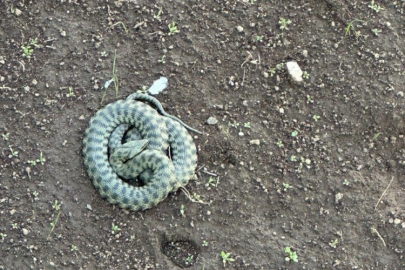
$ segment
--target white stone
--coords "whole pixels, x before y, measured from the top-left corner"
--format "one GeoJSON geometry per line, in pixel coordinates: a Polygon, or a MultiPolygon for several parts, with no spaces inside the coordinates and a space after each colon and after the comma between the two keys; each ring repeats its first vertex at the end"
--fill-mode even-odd
{"type": "Polygon", "coordinates": [[[15,14],[16,16],[20,16],[22,13],[22,11],[17,8],[15,10],[15,14]]]}
{"type": "Polygon", "coordinates": [[[207,124],[212,125],[214,125],[218,123],[218,120],[214,117],[212,116],[207,119],[207,124]]]}
{"type": "Polygon", "coordinates": [[[302,76],[303,74],[303,73],[297,62],[293,61],[291,61],[286,63],[287,70],[293,81],[298,82],[304,81],[303,80],[302,76]]]}
{"type": "Polygon", "coordinates": [[[335,203],[339,203],[339,201],[343,198],[343,194],[341,193],[337,193],[335,196],[335,203]]]}
{"type": "Polygon", "coordinates": [[[237,26],[236,28],[238,32],[243,32],[243,30],[244,30],[242,26],[237,26]]]}
{"type": "Polygon", "coordinates": [[[154,81],[152,85],[148,90],[149,93],[153,95],[156,95],[163,91],[163,90],[167,88],[168,84],[168,79],[165,77],[160,77],[158,80],[154,81]]]}
{"type": "Polygon", "coordinates": [[[255,140],[250,140],[250,144],[253,145],[260,145],[260,140],[258,139],[253,139],[255,140]]]}
{"type": "Polygon", "coordinates": [[[394,224],[397,225],[401,223],[402,222],[399,218],[395,218],[394,220],[394,224]]]}

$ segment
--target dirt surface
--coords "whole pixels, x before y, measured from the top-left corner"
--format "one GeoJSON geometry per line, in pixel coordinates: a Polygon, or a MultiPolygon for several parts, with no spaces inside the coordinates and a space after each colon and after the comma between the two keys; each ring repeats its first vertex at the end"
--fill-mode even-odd
{"type": "Polygon", "coordinates": [[[2,0],[0,4],[0,269],[173,269],[184,267],[201,269],[405,269],[405,196],[404,171],[405,167],[404,76],[405,30],[404,1],[351,1],[312,0],[300,1],[229,1],[217,0],[195,1],[84,1],[76,0],[20,1],[2,0]],[[205,134],[193,134],[198,150],[197,180],[191,180],[187,188],[190,194],[205,203],[193,202],[180,190],[155,207],[143,212],[129,212],[111,205],[100,197],[85,172],[81,151],[83,134],[92,115],[106,104],[149,86],[161,76],[169,78],[169,88],[157,96],[167,111],[205,134]],[[295,60],[305,73],[303,83],[292,82],[286,70],[285,62],[295,60]],[[112,78],[115,51],[119,88],[116,96],[113,84],[105,91],[103,83],[112,78]],[[174,22],[177,27],[171,34],[168,26],[174,22]],[[288,246],[291,251],[291,260],[286,252],[288,246]]]}

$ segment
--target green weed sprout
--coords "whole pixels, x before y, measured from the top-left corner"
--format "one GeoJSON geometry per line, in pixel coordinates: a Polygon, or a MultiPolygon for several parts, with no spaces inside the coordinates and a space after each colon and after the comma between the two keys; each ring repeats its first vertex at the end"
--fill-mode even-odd
{"type": "Polygon", "coordinates": [[[284,259],[287,261],[291,261],[298,262],[298,257],[296,252],[291,251],[291,248],[290,247],[286,247],[285,250],[285,252],[288,256],[284,259]]]}
{"type": "Polygon", "coordinates": [[[229,262],[233,262],[235,261],[231,256],[230,258],[231,254],[232,253],[226,253],[228,252],[221,251],[221,255],[224,266],[225,267],[226,267],[226,263],[229,262]]]}

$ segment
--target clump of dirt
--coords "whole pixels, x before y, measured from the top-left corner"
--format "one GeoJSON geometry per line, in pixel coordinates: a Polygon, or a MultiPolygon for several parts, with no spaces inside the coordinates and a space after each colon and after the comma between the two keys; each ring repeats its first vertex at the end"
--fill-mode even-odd
{"type": "Polygon", "coordinates": [[[195,265],[199,255],[198,246],[190,241],[186,241],[169,241],[162,244],[162,253],[168,257],[169,257],[172,262],[176,265],[183,268],[187,268],[195,265]]]}

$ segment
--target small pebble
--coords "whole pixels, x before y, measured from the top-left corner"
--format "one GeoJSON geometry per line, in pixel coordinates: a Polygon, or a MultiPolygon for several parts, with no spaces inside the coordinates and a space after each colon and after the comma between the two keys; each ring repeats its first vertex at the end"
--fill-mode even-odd
{"type": "Polygon", "coordinates": [[[260,145],[260,140],[258,139],[254,139],[256,140],[250,140],[250,144],[253,145],[260,145]]]}
{"type": "Polygon", "coordinates": [[[244,30],[242,26],[237,26],[236,28],[238,32],[243,32],[243,30],[244,30]]]}
{"type": "Polygon", "coordinates": [[[14,10],[16,16],[20,16],[22,13],[22,11],[17,8],[15,8],[15,12],[14,10]]]}
{"type": "Polygon", "coordinates": [[[17,210],[13,209],[10,211],[10,215],[14,215],[16,211],[17,210]]]}
{"type": "Polygon", "coordinates": [[[85,116],[83,115],[82,114],[79,118],[79,120],[85,120],[85,116]]]}
{"type": "Polygon", "coordinates": [[[61,29],[60,34],[62,37],[66,37],[66,31],[62,30],[61,29]]]}
{"type": "Polygon", "coordinates": [[[218,120],[214,117],[212,116],[208,118],[206,122],[208,123],[206,124],[213,125],[214,125],[218,123],[218,120]]]}
{"type": "Polygon", "coordinates": [[[304,80],[303,79],[302,77],[303,73],[301,69],[297,63],[298,62],[292,61],[286,63],[287,70],[292,80],[296,82],[300,82],[304,80]]]}
{"type": "Polygon", "coordinates": [[[304,57],[308,57],[308,51],[307,50],[303,50],[302,53],[302,54],[304,57]]]}
{"type": "Polygon", "coordinates": [[[341,193],[337,193],[335,196],[335,203],[339,203],[339,201],[343,198],[343,194],[341,193]]]}
{"type": "Polygon", "coordinates": [[[22,232],[24,235],[28,235],[29,234],[29,230],[25,228],[24,229],[23,227],[22,232]]]}
{"type": "Polygon", "coordinates": [[[38,82],[36,81],[38,80],[34,79],[32,81],[32,85],[36,86],[38,82]]]}
{"type": "Polygon", "coordinates": [[[89,204],[87,204],[86,207],[88,210],[92,211],[92,206],[89,204]]]}
{"type": "Polygon", "coordinates": [[[395,218],[393,222],[394,222],[394,225],[397,225],[401,223],[402,222],[399,218],[395,218]]]}
{"type": "Polygon", "coordinates": [[[243,132],[239,132],[238,134],[241,138],[242,136],[243,138],[244,134],[243,132]]]}

